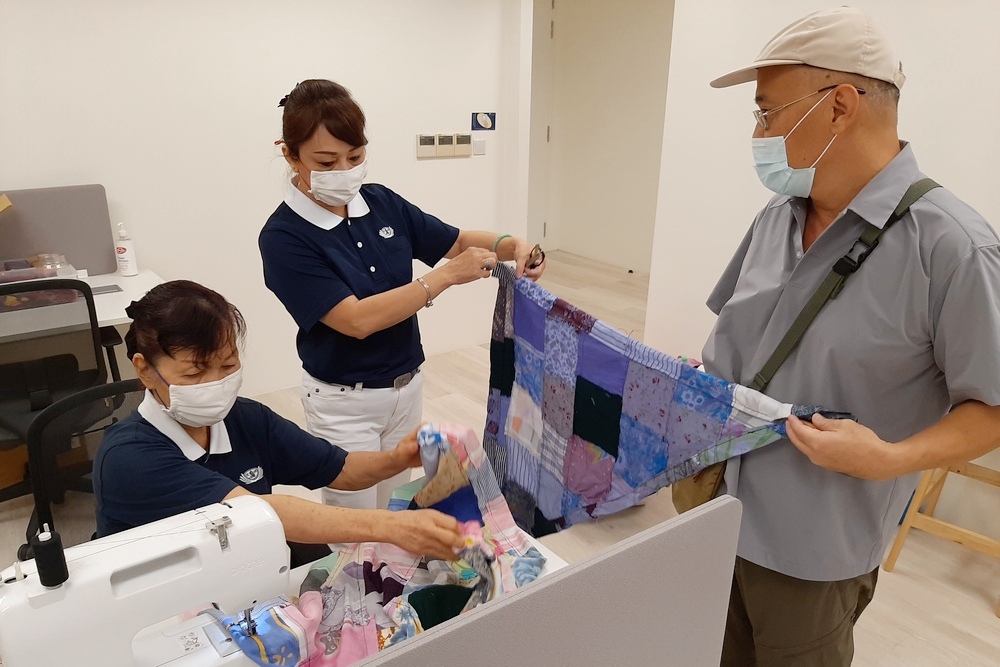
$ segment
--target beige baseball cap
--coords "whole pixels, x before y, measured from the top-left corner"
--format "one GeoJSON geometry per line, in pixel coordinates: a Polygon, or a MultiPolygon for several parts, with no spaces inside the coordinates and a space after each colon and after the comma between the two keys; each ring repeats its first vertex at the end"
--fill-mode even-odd
{"type": "Polygon", "coordinates": [[[886,31],[869,15],[855,8],[846,6],[812,13],[788,25],[768,42],[752,64],[713,80],[710,85],[716,89],[756,80],[757,70],[764,67],[783,65],[807,65],[830,70],[853,73],[890,83],[901,89],[905,80],[901,65],[886,31]]]}

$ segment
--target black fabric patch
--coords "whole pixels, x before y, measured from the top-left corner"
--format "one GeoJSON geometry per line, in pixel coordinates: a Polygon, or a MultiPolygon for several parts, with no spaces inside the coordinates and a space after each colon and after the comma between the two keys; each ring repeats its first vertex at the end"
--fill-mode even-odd
{"type": "Polygon", "coordinates": [[[501,342],[493,340],[490,344],[490,362],[491,368],[490,372],[489,387],[498,389],[503,396],[510,397],[515,377],[515,352],[513,339],[505,339],[501,342]]]}
{"type": "Polygon", "coordinates": [[[540,537],[557,532],[558,528],[556,523],[546,518],[543,514],[540,509],[536,507],[535,509],[532,535],[537,538],[540,537]]]}
{"type": "Polygon", "coordinates": [[[573,433],[599,447],[611,456],[617,458],[620,438],[620,423],[622,407],[622,397],[611,393],[582,377],[577,376],[574,402],[573,433]]]}
{"type": "Polygon", "coordinates": [[[416,612],[425,631],[458,615],[472,596],[473,589],[453,584],[432,585],[410,593],[407,600],[416,612]]]}

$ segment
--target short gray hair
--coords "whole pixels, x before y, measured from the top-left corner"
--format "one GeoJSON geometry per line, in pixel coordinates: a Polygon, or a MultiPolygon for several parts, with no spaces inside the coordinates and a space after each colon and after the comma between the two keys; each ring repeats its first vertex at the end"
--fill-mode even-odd
{"type": "Polygon", "coordinates": [[[865,97],[870,104],[880,108],[897,110],[901,91],[894,84],[884,81],[852,73],[809,67],[816,73],[817,81],[823,84],[846,83],[865,90],[865,97]]]}

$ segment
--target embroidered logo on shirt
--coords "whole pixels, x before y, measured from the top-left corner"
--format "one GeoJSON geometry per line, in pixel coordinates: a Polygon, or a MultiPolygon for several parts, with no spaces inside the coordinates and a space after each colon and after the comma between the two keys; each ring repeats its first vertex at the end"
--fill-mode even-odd
{"type": "Polygon", "coordinates": [[[382,238],[387,239],[394,237],[394,232],[393,228],[389,226],[385,226],[379,230],[379,234],[382,238]]]}
{"type": "Polygon", "coordinates": [[[248,484],[253,484],[263,479],[264,472],[261,466],[257,466],[247,470],[240,475],[239,480],[241,483],[248,484]]]}

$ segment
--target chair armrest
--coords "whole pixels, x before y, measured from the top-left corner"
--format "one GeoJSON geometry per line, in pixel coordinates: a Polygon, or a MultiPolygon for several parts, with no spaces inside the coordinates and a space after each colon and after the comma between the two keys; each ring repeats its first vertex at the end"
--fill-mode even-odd
{"type": "Polygon", "coordinates": [[[113,382],[121,380],[120,371],[116,355],[114,349],[115,346],[122,344],[123,340],[116,328],[112,326],[104,326],[99,329],[102,345],[105,350],[108,362],[108,365],[113,382]]]}

